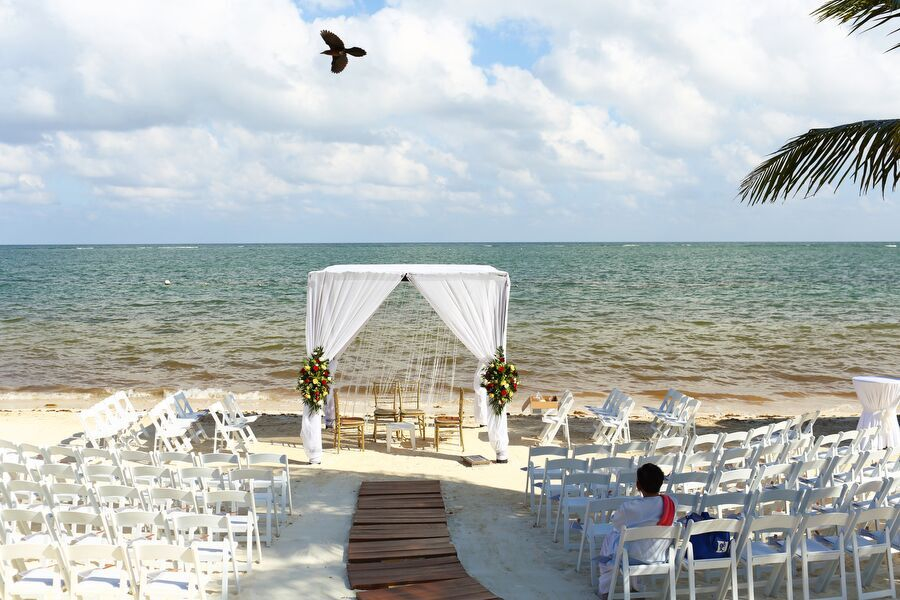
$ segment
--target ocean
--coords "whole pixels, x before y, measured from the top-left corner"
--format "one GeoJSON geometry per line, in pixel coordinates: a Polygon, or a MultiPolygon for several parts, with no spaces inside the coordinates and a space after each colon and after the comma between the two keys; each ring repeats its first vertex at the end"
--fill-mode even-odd
{"type": "MultiPolygon", "coordinates": [[[[506,244],[163,245],[121,246],[0,246],[0,404],[9,407],[29,400],[65,407],[72,399],[98,397],[115,388],[156,395],[171,389],[230,390],[262,398],[292,400],[297,367],[304,354],[306,276],[309,271],[343,263],[487,263],[508,272],[512,281],[507,352],[522,374],[522,393],[554,394],[568,387],[580,393],[601,394],[613,387],[648,397],[673,387],[700,398],[772,403],[789,398],[853,398],[851,377],[861,374],[900,374],[900,248],[888,242],[831,244],[506,244]]],[[[412,289],[399,289],[338,363],[344,385],[359,387],[387,376],[428,379],[471,388],[474,363],[412,289]]]]}

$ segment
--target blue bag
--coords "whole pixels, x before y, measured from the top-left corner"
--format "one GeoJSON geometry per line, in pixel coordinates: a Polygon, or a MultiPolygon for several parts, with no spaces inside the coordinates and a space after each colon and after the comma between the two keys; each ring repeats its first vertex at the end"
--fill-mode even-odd
{"type": "MultiPolygon", "coordinates": [[[[690,536],[690,542],[693,547],[693,554],[695,559],[708,559],[729,558],[731,549],[731,534],[727,532],[709,532],[690,536]]],[[[713,519],[707,511],[701,514],[691,513],[684,518],[685,526],[691,521],[703,521],[713,519]]]]}

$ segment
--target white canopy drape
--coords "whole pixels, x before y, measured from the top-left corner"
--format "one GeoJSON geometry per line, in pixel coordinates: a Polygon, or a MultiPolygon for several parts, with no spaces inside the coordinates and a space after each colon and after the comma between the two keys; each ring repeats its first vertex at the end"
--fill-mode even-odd
{"type": "Polygon", "coordinates": [[[499,460],[506,460],[508,445],[508,436],[506,428],[506,414],[496,415],[489,409],[485,390],[480,386],[480,372],[492,359],[498,347],[506,347],[507,316],[509,287],[508,275],[487,273],[481,276],[438,274],[410,274],[409,279],[426,299],[449,328],[480,362],[475,375],[474,388],[476,395],[475,416],[480,425],[488,425],[489,439],[499,460]]]}
{"type": "MultiPolygon", "coordinates": [[[[306,346],[308,355],[317,347],[323,346],[324,357],[332,361],[346,348],[391,292],[403,278],[393,273],[341,273],[315,272],[308,275],[306,333],[306,346]]],[[[300,434],[310,463],[320,463],[322,454],[321,427],[322,411],[313,411],[304,403],[303,408],[303,426],[300,434]]],[[[337,365],[332,363],[331,368],[333,373],[337,365]]]]}
{"type": "MultiPolygon", "coordinates": [[[[497,347],[506,345],[509,278],[507,273],[482,265],[339,265],[309,273],[307,303],[307,353],[319,346],[323,347],[325,357],[332,361],[338,358],[395,287],[405,278],[412,282],[451,330],[480,362],[475,378],[476,414],[479,423],[488,425],[490,438],[498,459],[505,460],[508,443],[505,412],[499,416],[487,409],[485,392],[480,386],[479,372],[492,357],[497,347]]],[[[302,440],[310,462],[320,462],[322,453],[321,430],[321,413],[313,413],[304,406],[302,440]]],[[[336,368],[332,362],[332,374],[336,368]]]]}

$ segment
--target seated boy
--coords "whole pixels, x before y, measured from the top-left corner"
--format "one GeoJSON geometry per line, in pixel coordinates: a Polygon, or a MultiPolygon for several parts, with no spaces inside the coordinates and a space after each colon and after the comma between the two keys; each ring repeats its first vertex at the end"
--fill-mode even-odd
{"type": "MultiPolygon", "coordinates": [[[[614,561],[622,529],[658,525],[673,525],[675,510],[675,504],[672,499],[659,493],[664,480],[664,474],[658,466],[648,462],[637,469],[636,486],[642,497],[623,503],[613,515],[610,521],[614,529],[602,542],[600,551],[599,580],[598,593],[601,598],[607,598],[614,575],[614,561]]],[[[628,546],[629,560],[647,563],[665,561],[670,541],[649,539],[630,542],[628,546]]]]}

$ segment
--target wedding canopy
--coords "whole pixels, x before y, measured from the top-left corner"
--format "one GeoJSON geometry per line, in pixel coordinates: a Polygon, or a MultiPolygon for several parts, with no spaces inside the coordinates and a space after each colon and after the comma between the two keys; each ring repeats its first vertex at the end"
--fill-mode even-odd
{"type": "MultiPolygon", "coordinates": [[[[337,368],[337,360],[372,316],[401,281],[411,282],[453,333],[480,362],[474,377],[475,416],[479,423],[488,425],[489,438],[499,460],[505,460],[508,443],[505,412],[498,416],[488,409],[485,390],[480,387],[480,371],[492,358],[498,347],[506,347],[507,321],[510,280],[508,274],[486,265],[338,265],[308,273],[306,332],[306,348],[308,354],[321,345],[334,373],[337,368]]],[[[304,403],[302,438],[305,450],[312,464],[320,462],[322,453],[321,430],[321,413],[311,411],[304,403]]]]}

